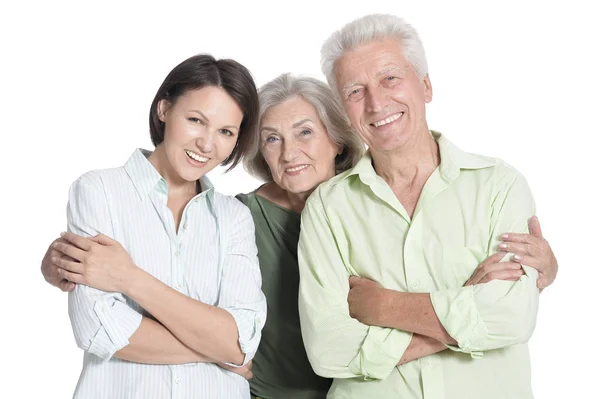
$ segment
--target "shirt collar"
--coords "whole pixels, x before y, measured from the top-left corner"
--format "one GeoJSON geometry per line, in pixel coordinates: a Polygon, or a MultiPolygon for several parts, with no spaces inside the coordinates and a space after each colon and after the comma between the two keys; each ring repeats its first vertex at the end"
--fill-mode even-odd
{"type": "MultiPolygon", "coordinates": [[[[456,146],[440,133],[432,130],[431,134],[438,144],[440,153],[440,163],[439,167],[440,173],[445,180],[451,181],[457,178],[461,170],[474,169],[480,169],[494,166],[495,162],[493,159],[478,155],[465,152],[456,146]]],[[[346,176],[346,178],[353,175],[358,175],[365,184],[370,184],[377,175],[372,163],[372,157],[369,151],[367,151],[352,170],[346,176]]]]}
{"type": "Polygon", "coordinates": [[[491,167],[495,165],[494,159],[479,155],[466,152],[456,146],[444,136],[440,133],[436,131],[431,131],[432,136],[438,143],[440,154],[440,163],[439,167],[441,176],[449,182],[457,178],[461,170],[473,170],[491,167]]]}
{"type": "Polygon", "coordinates": [[[201,189],[201,193],[197,195],[200,195],[204,193],[205,193],[209,200],[212,201],[214,200],[214,191],[215,193],[214,187],[212,183],[207,176],[203,176],[198,180],[200,181],[201,189]]]}
{"type": "MultiPolygon", "coordinates": [[[[141,199],[144,200],[152,190],[159,189],[166,194],[167,190],[166,182],[147,158],[152,152],[144,149],[136,149],[124,166],[124,168],[132,181],[141,199]]],[[[214,186],[206,176],[200,177],[200,183],[202,191],[212,200],[214,193],[214,186]]]]}

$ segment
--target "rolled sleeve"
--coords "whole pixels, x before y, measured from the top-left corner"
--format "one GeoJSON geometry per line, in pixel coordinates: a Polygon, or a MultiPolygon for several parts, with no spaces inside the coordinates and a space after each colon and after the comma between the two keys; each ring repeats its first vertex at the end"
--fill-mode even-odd
{"type": "Polygon", "coordinates": [[[317,189],[307,202],[302,214],[302,224],[298,252],[300,277],[299,310],[303,339],[309,360],[315,372],[320,376],[332,378],[348,378],[385,379],[396,366],[412,338],[412,334],[404,331],[365,325],[350,317],[347,299],[349,288],[348,278],[351,274],[341,255],[317,189]]]}
{"type": "Polygon", "coordinates": [[[375,326],[369,326],[367,335],[359,349],[359,352],[350,363],[348,367],[353,373],[359,376],[363,376],[367,379],[382,379],[389,375],[392,369],[396,366],[410,342],[412,338],[412,333],[408,333],[403,331],[375,326]]]}
{"type": "MultiPolygon", "coordinates": [[[[471,354],[475,357],[480,356],[482,351],[492,350],[521,343],[527,342],[533,332],[538,308],[538,290],[536,284],[536,279],[526,275],[516,282],[495,280],[485,284],[440,292],[431,293],[431,298],[435,312],[446,330],[458,343],[458,350],[471,354]]],[[[533,269],[528,274],[536,274],[533,269]]]]}
{"type": "MultiPolygon", "coordinates": [[[[529,266],[523,265],[525,273],[517,282],[498,280],[494,280],[484,284],[441,291],[431,293],[431,299],[435,312],[448,333],[457,341],[458,347],[449,348],[468,353],[475,357],[481,356],[483,351],[491,350],[526,342],[531,336],[535,327],[538,308],[539,291],[536,285],[537,271],[529,266]]],[[[525,179],[516,171],[509,169],[499,180],[492,205],[492,216],[488,255],[495,252],[502,233],[509,232],[527,233],[527,220],[535,214],[535,208],[532,196],[525,179]]]]}
{"type": "MultiPolygon", "coordinates": [[[[77,284],[75,290],[69,293],[69,314],[76,342],[80,348],[105,360],[110,359],[116,352],[129,344],[129,339],[135,332],[141,323],[142,315],[127,305],[126,299],[122,294],[105,292],[83,285],[77,284]]],[[[112,229],[109,209],[102,183],[99,176],[91,172],[79,178],[71,187],[67,209],[68,230],[81,236],[90,237],[101,233],[112,237],[112,229]]]]}
{"type": "MultiPolygon", "coordinates": [[[[240,347],[245,356],[242,366],[254,357],[261,338],[261,332],[266,320],[266,300],[261,288],[262,280],[258,261],[253,220],[248,208],[236,201],[236,217],[231,218],[236,222],[231,226],[227,237],[228,243],[222,269],[223,273],[222,278],[218,306],[222,308],[231,314],[237,326],[240,347]]],[[[240,365],[229,364],[234,367],[240,365]]]]}
{"type": "Polygon", "coordinates": [[[112,297],[105,297],[106,293],[83,285],[77,285],[69,300],[69,312],[78,346],[82,349],[107,361],[118,351],[129,344],[129,338],[135,333],[141,322],[143,316],[124,303],[124,298],[112,297]]]}

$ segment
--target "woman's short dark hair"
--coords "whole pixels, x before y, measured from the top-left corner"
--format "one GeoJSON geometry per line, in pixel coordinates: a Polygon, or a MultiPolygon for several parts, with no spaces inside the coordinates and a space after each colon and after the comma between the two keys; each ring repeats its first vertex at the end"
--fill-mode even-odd
{"type": "Polygon", "coordinates": [[[233,98],[243,111],[243,116],[236,144],[231,154],[222,162],[223,167],[229,165],[228,171],[236,166],[247,152],[252,136],[257,128],[259,108],[257,90],[253,79],[247,68],[232,59],[222,59],[218,60],[208,54],[200,54],[189,58],[178,65],[170,72],[158,90],[151,106],[149,119],[150,125],[150,132],[152,143],[156,146],[163,142],[164,138],[165,124],[159,119],[158,110],[158,104],[163,99],[174,105],[179,97],[188,91],[210,86],[222,88],[233,98]]]}

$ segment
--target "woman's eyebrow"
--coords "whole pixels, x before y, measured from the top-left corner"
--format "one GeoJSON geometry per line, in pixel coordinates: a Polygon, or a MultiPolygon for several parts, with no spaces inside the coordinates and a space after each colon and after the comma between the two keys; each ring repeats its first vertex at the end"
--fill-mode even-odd
{"type": "Polygon", "coordinates": [[[292,128],[296,128],[301,125],[305,123],[306,122],[311,122],[313,121],[309,118],[305,118],[297,122],[292,125],[292,128]]]}

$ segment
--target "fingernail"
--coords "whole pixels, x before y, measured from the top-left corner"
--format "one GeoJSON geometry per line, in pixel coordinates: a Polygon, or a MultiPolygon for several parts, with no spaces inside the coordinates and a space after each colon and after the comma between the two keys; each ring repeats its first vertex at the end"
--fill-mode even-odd
{"type": "Polygon", "coordinates": [[[54,248],[57,248],[58,246],[58,242],[57,244],[56,242],[52,244],[53,249],[54,248]]]}
{"type": "Polygon", "coordinates": [[[522,257],[519,255],[515,254],[513,257],[513,259],[518,261],[522,260],[522,257]]]}
{"type": "Polygon", "coordinates": [[[503,239],[508,239],[508,234],[504,233],[506,234],[502,234],[500,237],[503,239]]]}
{"type": "Polygon", "coordinates": [[[57,262],[57,258],[55,257],[53,257],[51,258],[52,262],[57,262]]]}
{"type": "Polygon", "coordinates": [[[500,245],[499,243],[499,247],[503,249],[506,249],[508,246],[509,245],[505,243],[501,243],[500,245]]]}
{"type": "Polygon", "coordinates": [[[65,232],[61,232],[60,235],[61,237],[65,235],[67,233],[65,232]]]}

